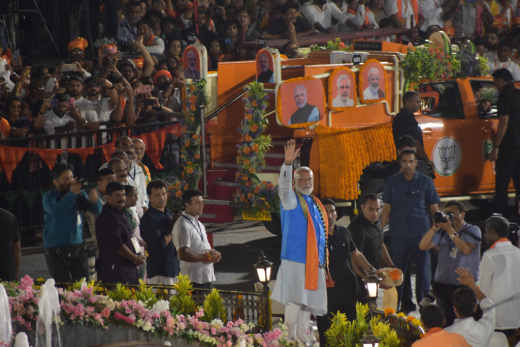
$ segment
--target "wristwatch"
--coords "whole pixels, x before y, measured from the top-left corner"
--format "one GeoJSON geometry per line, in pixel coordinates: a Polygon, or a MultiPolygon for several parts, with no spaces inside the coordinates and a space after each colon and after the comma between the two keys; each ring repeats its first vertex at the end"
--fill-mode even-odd
{"type": "Polygon", "coordinates": [[[455,233],[449,236],[452,241],[454,238],[459,236],[456,232],[455,233]]]}

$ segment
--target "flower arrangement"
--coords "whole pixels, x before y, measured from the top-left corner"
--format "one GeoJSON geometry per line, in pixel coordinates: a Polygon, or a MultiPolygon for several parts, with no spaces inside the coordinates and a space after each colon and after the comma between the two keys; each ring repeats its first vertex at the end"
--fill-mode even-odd
{"type": "Polygon", "coordinates": [[[383,278],[382,282],[385,286],[392,287],[398,286],[402,284],[403,280],[403,274],[401,270],[397,268],[390,268],[386,267],[388,268],[383,268],[383,271],[381,275],[383,278]]]}
{"type": "Polygon", "coordinates": [[[253,82],[244,87],[243,100],[245,104],[245,117],[237,131],[242,135],[242,143],[237,146],[238,152],[237,163],[243,165],[237,170],[236,177],[236,181],[240,184],[233,196],[233,205],[242,211],[257,212],[278,209],[279,201],[278,194],[276,194],[276,188],[273,183],[265,181],[260,181],[256,173],[260,172],[260,166],[265,166],[265,154],[271,145],[271,139],[270,135],[261,135],[268,125],[268,119],[263,117],[268,104],[268,95],[264,92],[262,83],[253,82]]]}
{"type": "Polygon", "coordinates": [[[318,50],[328,50],[337,51],[341,50],[346,51],[353,51],[353,46],[351,45],[345,45],[345,43],[341,41],[342,40],[338,37],[333,41],[328,41],[326,45],[324,46],[315,45],[311,46],[311,51],[318,50]]]}
{"type": "Polygon", "coordinates": [[[357,185],[365,167],[374,162],[382,162],[395,160],[396,155],[392,132],[392,127],[390,123],[366,128],[355,128],[347,129],[317,125],[316,130],[320,144],[319,148],[320,186],[320,194],[331,198],[349,200],[355,200],[358,196],[357,185]]]}
{"type": "MultiPolygon", "coordinates": [[[[112,325],[117,325],[127,327],[154,334],[155,338],[172,339],[185,339],[189,341],[198,341],[201,346],[229,347],[233,346],[262,347],[295,346],[296,344],[287,340],[287,328],[282,324],[281,328],[262,334],[252,332],[253,326],[241,320],[224,322],[220,319],[213,319],[206,321],[204,309],[193,307],[191,314],[181,314],[168,301],[160,300],[153,301],[148,299],[144,302],[136,299],[135,292],[129,299],[115,300],[106,295],[97,295],[92,283],[79,282],[74,286],[66,290],[58,288],[62,316],[58,317],[60,326],[66,323],[85,325],[106,330],[112,325]]],[[[35,289],[33,280],[26,275],[20,282],[3,282],[8,294],[13,324],[26,331],[34,330],[38,316],[38,303],[42,291],[35,289]]],[[[122,291],[124,287],[120,286],[113,294],[122,291]]],[[[142,295],[146,291],[139,289],[142,295]]],[[[218,292],[212,293],[215,298],[218,292]]]]}
{"type": "Polygon", "coordinates": [[[356,311],[357,315],[356,320],[348,321],[345,314],[338,312],[332,319],[332,324],[330,328],[325,334],[327,341],[327,346],[333,347],[354,346],[359,346],[359,341],[365,334],[368,329],[368,324],[370,324],[375,336],[381,339],[379,346],[384,347],[398,347],[400,344],[397,334],[393,329],[391,329],[389,324],[381,321],[376,318],[372,318],[368,323],[366,317],[369,311],[369,307],[358,302],[356,305],[356,311]]]}
{"type": "Polygon", "coordinates": [[[167,188],[168,200],[167,207],[174,213],[176,213],[183,210],[183,207],[181,201],[182,194],[184,191],[189,189],[189,184],[184,180],[180,179],[172,174],[168,174],[165,180],[167,183],[167,188]]]}
{"type": "Polygon", "coordinates": [[[460,71],[460,60],[453,54],[449,54],[444,51],[443,47],[430,44],[426,44],[422,46],[413,48],[408,48],[408,52],[405,61],[401,64],[404,71],[405,82],[404,91],[409,90],[410,86],[417,88],[419,83],[424,79],[436,80],[447,79],[458,75],[460,71]]]}
{"type": "Polygon", "coordinates": [[[478,56],[475,51],[475,48],[473,44],[469,45],[465,45],[460,48],[459,52],[455,55],[456,59],[460,61],[460,70],[457,77],[465,78],[466,77],[475,77],[486,76],[489,70],[487,63],[488,59],[482,56],[478,56]]]}

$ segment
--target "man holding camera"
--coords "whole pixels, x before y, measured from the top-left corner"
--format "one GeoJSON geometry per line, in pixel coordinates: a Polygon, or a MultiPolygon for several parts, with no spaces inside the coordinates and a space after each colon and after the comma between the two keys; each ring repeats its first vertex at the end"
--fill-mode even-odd
{"type": "Polygon", "coordinates": [[[44,211],[44,221],[43,240],[47,265],[52,277],[57,282],[67,282],[76,281],[82,278],[89,278],[89,271],[87,254],[83,246],[82,209],[98,215],[101,211],[102,207],[95,189],[81,190],[83,183],[73,178],[72,167],[62,163],[56,163],[52,171],[54,189],[43,196],[42,202],[44,211]]]}
{"type": "Polygon", "coordinates": [[[461,287],[460,283],[457,279],[456,269],[460,267],[469,269],[473,277],[477,280],[479,275],[481,231],[478,227],[465,222],[465,208],[463,203],[455,200],[451,200],[446,203],[444,213],[438,212],[434,214],[434,224],[423,237],[418,247],[424,252],[435,247],[439,246],[438,263],[434,278],[433,289],[437,304],[444,309],[446,321],[446,326],[451,326],[456,317],[453,307],[453,294],[457,289],[461,287]]]}

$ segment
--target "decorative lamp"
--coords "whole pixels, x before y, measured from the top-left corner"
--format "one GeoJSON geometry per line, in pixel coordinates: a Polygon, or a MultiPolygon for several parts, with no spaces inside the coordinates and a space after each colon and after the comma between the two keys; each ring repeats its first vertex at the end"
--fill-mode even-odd
{"type": "Polygon", "coordinates": [[[379,347],[379,344],[381,340],[377,337],[373,335],[371,330],[370,329],[367,333],[367,335],[360,340],[360,342],[363,347],[379,347]]]}
{"type": "Polygon", "coordinates": [[[257,272],[259,279],[259,281],[265,285],[270,282],[272,263],[267,260],[262,250],[259,257],[259,260],[254,266],[257,272]]]}
{"type": "Polygon", "coordinates": [[[382,280],[382,279],[375,275],[375,271],[371,271],[363,280],[365,283],[365,287],[367,288],[368,296],[369,300],[373,300],[377,299],[378,295],[379,284],[382,280]]]}

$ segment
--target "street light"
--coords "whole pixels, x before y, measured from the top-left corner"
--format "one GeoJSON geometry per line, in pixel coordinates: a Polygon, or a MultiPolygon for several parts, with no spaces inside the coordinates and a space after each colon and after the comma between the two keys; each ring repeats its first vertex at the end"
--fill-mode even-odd
{"type": "Polygon", "coordinates": [[[263,285],[264,310],[264,330],[269,331],[270,322],[269,321],[269,289],[268,284],[270,280],[271,274],[272,263],[267,260],[262,250],[259,257],[259,260],[254,266],[257,272],[259,280],[263,285]]]}
{"type": "MultiPolygon", "coordinates": [[[[363,279],[363,280],[367,289],[369,302],[370,314],[371,319],[373,314],[373,309],[375,308],[378,295],[379,283],[382,279],[375,275],[375,270],[370,272],[366,278],[363,279]]],[[[369,323],[368,329],[365,337],[359,341],[363,347],[378,347],[381,340],[377,337],[373,335],[373,332],[369,323]]]]}

